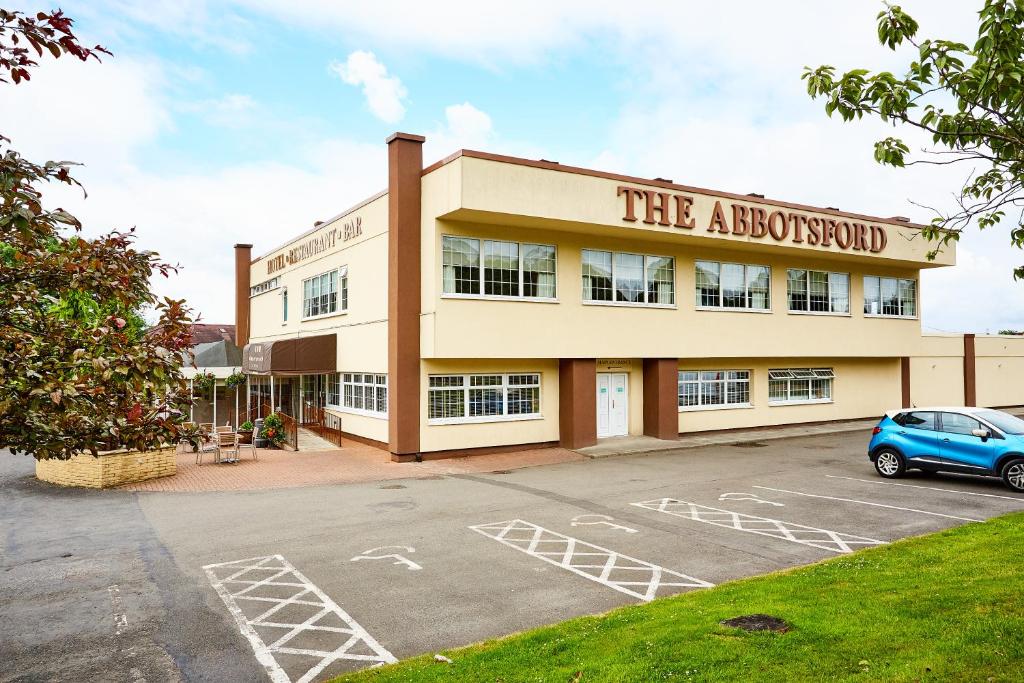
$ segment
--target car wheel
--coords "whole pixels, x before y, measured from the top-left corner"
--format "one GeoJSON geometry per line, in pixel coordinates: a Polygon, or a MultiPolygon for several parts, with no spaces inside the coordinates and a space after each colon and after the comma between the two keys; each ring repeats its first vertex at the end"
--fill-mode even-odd
{"type": "Polygon", "coordinates": [[[879,475],[885,478],[896,478],[902,476],[906,470],[906,465],[905,460],[902,455],[893,450],[887,449],[883,449],[877,453],[874,464],[879,475]]]}
{"type": "Polygon", "coordinates": [[[1010,489],[1020,492],[1024,492],[1024,459],[1016,458],[1006,463],[1002,470],[1002,478],[1004,482],[1010,489]]]}

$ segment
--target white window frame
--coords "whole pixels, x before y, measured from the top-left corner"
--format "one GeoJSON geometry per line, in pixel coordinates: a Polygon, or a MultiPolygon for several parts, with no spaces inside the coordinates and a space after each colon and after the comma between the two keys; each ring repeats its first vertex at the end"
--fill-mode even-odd
{"type": "Polygon", "coordinates": [[[677,375],[677,404],[679,412],[694,412],[701,411],[752,408],[753,374],[752,369],[738,368],[730,369],[704,369],[700,370],[686,369],[679,369],[677,375]],[[706,404],[701,402],[703,396],[702,387],[703,383],[722,382],[722,389],[723,403],[706,404]],[[728,402],[728,396],[729,382],[736,383],[746,383],[748,400],[744,402],[728,402]],[[678,405],[681,398],[680,386],[684,384],[696,384],[698,404],[694,405],[678,405]],[[704,380],[702,375],[706,372],[711,373],[721,373],[726,376],[721,380],[704,380]],[[727,376],[731,372],[743,372],[747,373],[746,379],[731,379],[727,376]],[[697,380],[683,380],[683,373],[697,373],[697,380]]]}
{"type": "Polygon", "coordinates": [[[383,373],[344,371],[335,374],[338,390],[338,404],[329,404],[328,407],[339,412],[381,419],[388,419],[387,405],[389,398],[388,375],[383,373]],[[385,408],[383,412],[375,409],[357,408],[351,405],[346,405],[346,386],[354,389],[355,385],[361,387],[365,403],[365,394],[367,388],[373,389],[374,405],[376,405],[376,390],[383,386],[385,395],[385,408]],[[361,378],[359,382],[354,381],[355,375],[361,378]],[[371,382],[366,381],[367,377],[373,378],[371,382]]]}
{"type": "Polygon", "coordinates": [[[280,287],[280,276],[275,276],[250,287],[250,298],[272,291],[280,287]]]}
{"type": "Polygon", "coordinates": [[[807,315],[851,317],[853,309],[851,291],[851,277],[850,273],[835,271],[827,271],[805,268],[787,268],[786,275],[786,297],[787,313],[797,315],[807,315]],[[810,311],[810,284],[812,272],[826,275],[827,294],[829,305],[829,311],[810,311]],[[789,273],[793,271],[803,271],[806,275],[806,286],[805,295],[807,309],[795,309],[791,308],[790,291],[790,280],[789,273]],[[847,286],[847,312],[831,310],[833,306],[832,293],[832,275],[846,276],[847,286]]]}
{"type": "Polygon", "coordinates": [[[347,293],[348,285],[347,279],[348,265],[337,267],[303,279],[301,283],[301,321],[310,321],[334,316],[348,314],[348,297],[347,293]],[[337,271],[337,282],[336,303],[337,307],[335,311],[321,314],[306,316],[306,283],[332,273],[337,271]]]}
{"type": "Polygon", "coordinates": [[[549,303],[558,303],[559,284],[558,251],[557,245],[535,242],[525,242],[458,235],[442,234],[441,249],[441,298],[455,299],[517,301],[549,303]],[[479,294],[448,293],[444,291],[444,240],[449,239],[475,240],[478,244],[479,266],[479,294]],[[488,241],[493,242],[502,242],[517,245],[518,253],[519,296],[484,294],[486,288],[483,243],[488,241]],[[524,275],[523,246],[538,246],[552,248],[554,252],[555,269],[554,271],[555,281],[554,285],[555,297],[533,297],[524,295],[524,275]]]}
{"type": "Polygon", "coordinates": [[[282,318],[281,325],[288,325],[289,305],[288,287],[286,286],[281,288],[281,310],[282,318]]]}
{"type": "Polygon", "coordinates": [[[525,421],[543,419],[543,374],[536,371],[515,371],[511,372],[440,373],[428,376],[427,424],[434,425],[468,424],[496,422],[525,421]],[[499,415],[469,416],[469,392],[473,389],[501,389],[503,398],[502,407],[503,413],[499,415]],[[431,393],[435,391],[461,391],[463,396],[463,417],[429,418],[431,393]],[[509,389],[520,389],[523,388],[538,388],[538,409],[536,413],[520,414],[508,414],[509,405],[508,396],[509,389]],[[430,378],[440,378],[462,377],[462,387],[430,387],[430,378]],[[472,387],[471,378],[475,376],[501,376],[503,383],[472,387]],[[509,384],[509,376],[535,375],[537,379],[536,384],[509,384]]]}
{"type": "Polygon", "coordinates": [[[919,318],[920,304],[920,287],[918,278],[905,278],[890,276],[863,275],[863,281],[862,298],[864,302],[863,310],[867,303],[866,292],[868,279],[873,279],[878,281],[879,289],[879,310],[881,311],[883,307],[883,303],[881,297],[881,285],[883,280],[893,280],[896,284],[896,290],[899,301],[900,310],[903,310],[903,300],[900,294],[900,282],[905,282],[909,281],[914,283],[914,304],[915,314],[911,315],[878,313],[872,313],[864,312],[864,317],[869,318],[883,318],[913,320],[919,318]]]}
{"type": "Polygon", "coordinates": [[[703,311],[718,311],[752,313],[772,313],[773,304],[772,299],[773,288],[772,281],[772,271],[771,266],[762,264],[753,264],[703,259],[694,259],[694,266],[694,291],[695,295],[694,300],[696,310],[703,311]],[[765,268],[768,272],[767,308],[739,307],[729,307],[721,305],[723,296],[722,291],[721,270],[724,265],[742,266],[744,270],[744,280],[745,296],[749,290],[749,279],[747,269],[752,267],[765,268]],[[697,263],[711,263],[719,265],[718,284],[718,297],[719,305],[715,306],[702,305],[695,300],[698,289],[696,278],[697,263]]]}
{"type": "Polygon", "coordinates": [[[833,368],[771,368],[768,374],[769,406],[804,405],[834,403],[835,375],[833,368]],[[810,398],[813,380],[827,380],[829,384],[828,398],[810,398]],[[792,383],[794,381],[808,381],[808,398],[792,398],[792,383]],[[778,381],[786,381],[786,399],[771,398],[771,384],[778,381]]]}
{"type": "Polygon", "coordinates": [[[600,249],[582,248],[580,254],[580,280],[581,304],[586,305],[651,308],[678,309],[678,270],[676,257],[663,254],[657,254],[600,249]],[[609,301],[584,298],[584,293],[582,264],[584,252],[593,252],[611,254],[611,267],[612,297],[616,295],[616,284],[618,272],[615,255],[639,256],[642,260],[644,302],[630,302],[613,300],[609,301]],[[648,276],[648,258],[668,258],[672,263],[673,280],[672,285],[672,294],[673,304],[647,303],[649,281],[648,276]]]}

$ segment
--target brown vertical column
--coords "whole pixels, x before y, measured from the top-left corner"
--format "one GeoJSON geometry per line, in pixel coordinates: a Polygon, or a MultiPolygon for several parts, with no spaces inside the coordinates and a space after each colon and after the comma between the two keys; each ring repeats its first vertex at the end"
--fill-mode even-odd
{"type": "Polygon", "coordinates": [[[249,338],[251,270],[251,244],[235,244],[235,277],[236,281],[235,302],[235,345],[242,349],[248,342],[249,338]]]}
{"type": "Polygon", "coordinates": [[[976,406],[976,366],[975,343],[975,334],[964,334],[964,355],[963,359],[964,401],[965,406],[976,406]]]}
{"type": "Polygon", "coordinates": [[[418,459],[420,452],[420,342],[421,278],[421,181],[423,136],[395,132],[388,140],[388,370],[389,449],[395,461],[418,459]]]}
{"type": "Polygon", "coordinates": [[[643,434],[661,439],[676,439],[679,433],[678,395],[678,359],[643,359],[643,434]]]}
{"type": "Polygon", "coordinates": [[[902,408],[908,408],[912,407],[911,398],[911,369],[909,357],[900,357],[902,408]]]}
{"type": "Polygon", "coordinates": [[[562,447],[575,449],[593,445],[597,442],[596,371],[596,359],[561,359],[559,366],[559,442],[562,447]]]}

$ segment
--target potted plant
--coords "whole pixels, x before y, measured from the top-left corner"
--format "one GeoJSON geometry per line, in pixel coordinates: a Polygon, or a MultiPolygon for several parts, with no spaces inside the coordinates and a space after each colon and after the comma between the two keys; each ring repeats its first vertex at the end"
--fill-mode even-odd
{"type": "Polygon", "coordinates": [[[264,419],[262,429],[259,436],[269,442],[270,446],[280,447],[285,439],[284,425],[280,417],[276,413],[272,413],[264,419]]]}
{"type": "Polygon", "coordinates": [[[252,444],[254,424],[250,421],[245,421],[239,426],[238,430],[239,442],[242,444],[252,444]]]}
{"type": "Polygon", "coordinates": [[[224,383],[226,388],[234,390],[246,383],[247,376],[240,371],[234,371],[224,379],[224,383]]]}
{"type": "Polygon", "coordinates": [[[193,391],[207,400],[212,396],[212,391],[216,383],[216,376],[210,372],[198,373],[193,379],[193,391]]]}
{"type": "Polygon", "coordinates": [[[196,452],[208,438],[208,434],[198,425],[194,423],[180,423],[177,428],[177,435],[180,440],[185,442],[192,448],[192,452],[196,452]]]}

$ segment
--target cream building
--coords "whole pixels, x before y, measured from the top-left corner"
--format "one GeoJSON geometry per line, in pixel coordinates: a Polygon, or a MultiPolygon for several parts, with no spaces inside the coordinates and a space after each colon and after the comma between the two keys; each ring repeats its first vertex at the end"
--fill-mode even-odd
{"type": "Polygon", "coordinates": [[[921,269],[955,265],[954,245],[929,262],[919,226],[899,217],[882,218],[679,185],[664,179],[645,179],[466,150],[423,168],[420,136],[398,133],[389,138],[389,188],[253,260],[250,245],[236,245],[238,345],[244,345],[243,369],[250,374],[250,405],[277,408],[303,422],[331,420],[345,435],[377,444],[399,461],[552,444],[578,448],[618,435],[645,434],[664,439],[701,431],[878,416],[887,409],[923,404],[1016,405],[1024,403],[1024,338],[924,335],[919,312],[929,302],[919,287],[921,269]]]}

